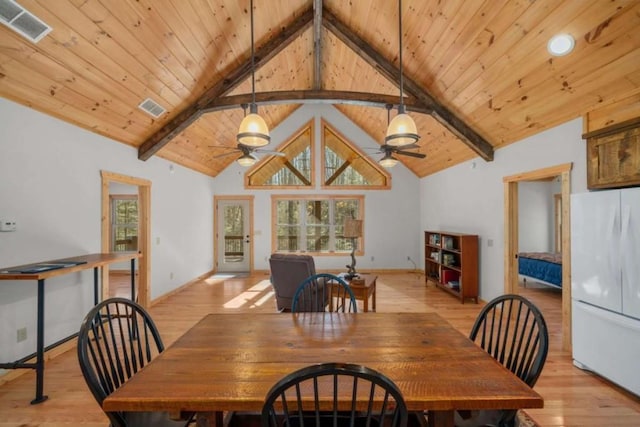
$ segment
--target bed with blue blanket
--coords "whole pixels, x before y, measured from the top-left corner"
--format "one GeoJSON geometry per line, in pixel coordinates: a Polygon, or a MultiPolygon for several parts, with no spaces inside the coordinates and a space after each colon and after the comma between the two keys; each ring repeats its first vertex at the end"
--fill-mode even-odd
{"type": "Polygon", "coordinates": [[[562,254],[558,253],[542,252],[520,252],[518,255],[518,265],[519,275],[524,279],[525,287],[527,278],[554,287],[561,288],[562,284],[562,254]]]}

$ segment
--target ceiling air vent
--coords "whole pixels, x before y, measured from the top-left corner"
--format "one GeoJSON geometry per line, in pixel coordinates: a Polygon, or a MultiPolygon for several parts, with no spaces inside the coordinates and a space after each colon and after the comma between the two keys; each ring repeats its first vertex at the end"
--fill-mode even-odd
{"type": "Polygon", "coordinates": [[[14,1],[12,0],[0,0],[0,22],[22,35],[34,43],[38,42],[53,29],[41,20],[14,1]]]}
{"type": "Polygon", "coordinates": [[[149,114],[155,118],[160,117],[167,110],[160,105],[154,101],[150,98],[146,98],[142,103],[140,103],[138,107],[149,114]]]}

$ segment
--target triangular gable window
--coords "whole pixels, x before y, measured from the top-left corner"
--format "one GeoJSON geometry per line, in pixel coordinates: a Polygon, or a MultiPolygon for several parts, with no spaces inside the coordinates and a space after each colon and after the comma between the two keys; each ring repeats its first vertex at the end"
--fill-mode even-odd
{"type": "Polygon", "coordinates": [[[374,162],[359,149],[324,121],[322,123],[323,175],[322,179],[323,187],[337,188],[342,187],[352,188],[385,189],[390,188],[390,175],[374,162]]]}
{"type": "Polygon", "coordinates": [[[282,156],[268,156],[252,168],[245,176],[246,188],[300,188],[313,187],[314,183],[313,148],[313,121],[310,121],[276,150],[286,155],[282,156]]]}

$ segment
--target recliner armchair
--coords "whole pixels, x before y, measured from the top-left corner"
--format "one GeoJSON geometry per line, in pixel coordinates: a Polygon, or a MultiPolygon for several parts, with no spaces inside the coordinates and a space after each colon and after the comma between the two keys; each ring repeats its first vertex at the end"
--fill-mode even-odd
{"type": "Polygon", "coordinates": [[[311,255],[273,253],[269,260],[271,272],[271,282],[275,292],[276,299],[276,303],[278,311],[291,311],[293,297],[299,285],[309,277],[316,274],[314,259],[311,255]]]}

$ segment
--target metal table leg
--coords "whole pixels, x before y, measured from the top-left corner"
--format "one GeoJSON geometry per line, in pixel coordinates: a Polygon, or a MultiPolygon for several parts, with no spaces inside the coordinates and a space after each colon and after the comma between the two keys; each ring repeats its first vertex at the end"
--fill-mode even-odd
{"type": "Polygon", "coordinates": [[[37,341],[36,364],[36,394],[35,399],[31,401],[31,404],[35,404],[40,403],[48,399],[48,396],[43,395],[44,379],[44,300],[44,279],[38,279],[37,300],[37,341]]]}

